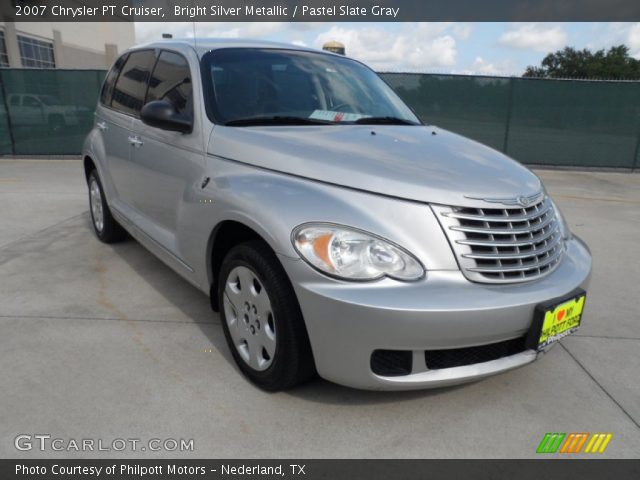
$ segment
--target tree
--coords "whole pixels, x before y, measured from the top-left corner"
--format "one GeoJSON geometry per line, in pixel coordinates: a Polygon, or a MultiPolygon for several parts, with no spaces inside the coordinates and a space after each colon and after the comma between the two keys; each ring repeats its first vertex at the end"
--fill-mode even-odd
{"type": "Polygon", "coordinates": [[[640,80],[640,60],[635,59],[629,55],[629,47],[622,45],[611,47],[607,52],[603,49],[593,52],[587,49],[579,50],[570,47],[548,54],[542,61],[541,66],[528,66],[523,76],[526,77],[557,78],[584,78],[630,80],[640,80]]]}

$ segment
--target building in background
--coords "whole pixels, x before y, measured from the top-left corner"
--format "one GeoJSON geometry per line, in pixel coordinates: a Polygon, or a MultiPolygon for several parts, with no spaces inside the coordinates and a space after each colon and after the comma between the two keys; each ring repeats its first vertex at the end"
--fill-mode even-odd
{"type": "Polygon", "coordinates": [[[120,52],[135,44],[135,31],[133,22],[0,22],[0,68],[49,68],[72,69],[108,69],[120,52]]]}

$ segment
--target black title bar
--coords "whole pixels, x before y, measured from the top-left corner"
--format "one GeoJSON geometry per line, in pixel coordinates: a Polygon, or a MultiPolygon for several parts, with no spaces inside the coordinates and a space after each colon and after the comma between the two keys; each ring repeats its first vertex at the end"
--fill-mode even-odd
{"type": "Polygon", "coordinates": [[[640,21],[640,1],[636,0],[143,0],[74,0],[30,1],[2,0],[0,7],[0,20],[33,22],[46,21],[70,21],[91,22],[124,21],[174,22],[195,21],[202,22],[279,21],[302,22],[344,22],[474,21],[640,21]]]}
{"type": "Polygon", "coordinates": [[[563,461],[556,459],[524,460],[302,460],[298,459],[288,460],[102,460],[0,460],[0,476],[3,480],[26,479],[30,480],[93,479],[127,480],[131,479],[180,480],[188,479],[217,480],[237,478],[261,480],[391,480],[395,479],[410,480],[470,479],[479,480],[489,479],[528,480],[550,479],[557,480],[600,480],[608,478],[619,480],[640,479],[640,460],[616,460],[572,459],[568,458],[563,461]]]}

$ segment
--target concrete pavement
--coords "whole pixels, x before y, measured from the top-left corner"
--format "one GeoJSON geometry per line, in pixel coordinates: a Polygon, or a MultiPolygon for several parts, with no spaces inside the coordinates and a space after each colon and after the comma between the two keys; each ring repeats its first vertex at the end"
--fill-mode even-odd
{"type": "Polygon", "coordinates": [[[227,349],[217,315],[210,311],[208,300],[133,240],[111,246],[100,244],[91,231],[82,167],[78,160],[0,160],[0,340],[0,458],[81,458],[140,457],[145,458],[276,457],[339,458],[532,457],[545,432],[610,432],[614,434],[604,458],[640,457],[640,309],[637,292],[640,278],[640,174],[554,171],[537,171],[564,212],[573,231],[584,238],[593,250],[595,266],[583,327],[538,362],[524,368],[466,386],[430,391],[394,393],[356,391],[318,380],[290,392],[267,394],[251,386],[237,371],[227,349]],[[110,446],[113,439],[193,439],[193,451],[131,452],[17,451],[13,440],[20,434],[46,434],[63,439],[101,439],[110,446]]]}

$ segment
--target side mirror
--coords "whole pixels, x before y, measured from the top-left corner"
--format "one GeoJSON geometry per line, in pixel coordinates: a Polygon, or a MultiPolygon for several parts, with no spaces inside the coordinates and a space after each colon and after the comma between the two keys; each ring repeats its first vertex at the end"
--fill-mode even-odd
{"type": "Polygon", "coordinates": [[[156,100],[145,104],[141,110],[140,115],[141,120],[147,125],[165,130],[187,133],[191,132],[193,128],[192,119],[188,118],[177,113],[174,107],[170,102],[163,100],[156,100]]]}

